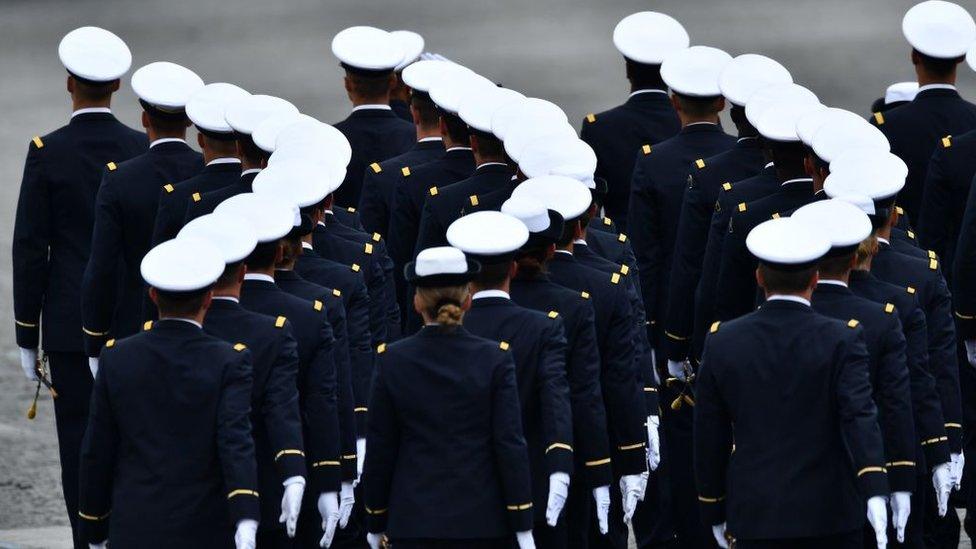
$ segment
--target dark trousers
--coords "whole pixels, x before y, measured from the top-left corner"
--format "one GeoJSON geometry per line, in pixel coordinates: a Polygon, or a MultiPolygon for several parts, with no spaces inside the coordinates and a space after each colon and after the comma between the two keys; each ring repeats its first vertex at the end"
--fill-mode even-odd
{"type": "Polygon", "coordinates": [[[677,542],[674,530],[674,519],[672,515],[671,497],[669,476],[670,462],[668,458],[667,446],[668,442],[661,432],[661,461],[656,471],[652,472],[649,477],[644,500],[638,503],[632,522],[637,549],[645,549],[671,547],[675,547],[677,542]]]}
{"type": "Polygon", "coordinates": [[[567,518],[563,512],[555,527],[550,527],[546,521],[536,521],[533,526],[533,538],[537,549],[567,549],[567,518]]]}
{"type": "Polygon", "coordinates": [[[331,548],[336,549],[367,549],[368,545],[366,541],[366,519],[364,503],[365,496],[362,488],[363,484],[361,483],[354,489],[355,499],[355,503],[346,528],[342,529],[337,528],[331,548]]]}
{"type": "Polygon", "coordinates": [[[51,381],[59,396],[54,399],[54,408],[61,466],[62,488],[69,520],[71,524],[75,549],[87,549],[88,545],[79,532],[78,515],[79,457],[82,440],[87,426],[90,398],[93,382],[87,359],[84,353],[50,352],[48,356],[51,373],[51,381]]]}
{"type": "Polygon", "coordinates": [[[571,481],[566,502],[560,522],[566,523],[567,537],[567,548],[572,549],[588,549],[590,532],[594,530],[599,534],[598,524],[594,522],[596,516],[592,512],[593,503],[592,488],[584,480],[581,475],[576,475],[571,481]]]}
{"type": "Polygon", "coordinates": [[[735,545],[736,549],[860,549],[862,542],[862,530],[855,531],[831,536],[766,540],[741,540],[737,539],[735,545]]]}
{"type": "Polygon", "coordinates": [[[702,549],[716,547],[710,529],[702,524],[699,513],[699,507],[693,469],[693,408],[686,404],[677,410],[671,409],[670,403],[679,396],[678,386],[671,388],[663,384],[659,387],[662,406],[661,428],[662,452],[668,462],[667,473],[670,496],[669,505],[678,549],[702,549]]]}
{"type": "Polygon", "coordinates": [[[450,540],[428,539],[395,539],[391,541],[391,545],[392,549],[510,549],[513,541],[508,538],[498,538],[496,539],[464,539],[450,540]]]}
{"type": "Polygon", "coordinates": [[[627,549],[629,532],[627,526],[623,521],[621,494],[618,483],[615,479],[619,478],[615,473],[614,477],[615,481],[610,486],[610,507],[608,515],[608,533],[604,535],[600,534],[595,505],[591,505],[589,535],[589,549],[627,549]]]}
{"type": "MultiPolygon", "coordinates": [[[[304,495],[302,507],[299,517],[296,537],[297,541],[296,547],[303,549],[318,548],[320,540],[324,534],[322,527],[322,520],[317,507],[318,494],[307,487],[304,495]]],[[[364,511],[362,500],[363,496],[360,484],[355,491],[356,502],[346,528],[341,530],[337,524],[331,547],[335,549],[368,549],[366,538],[364,511]]]]}
{"type": "Polygon", "coordinates": [[[296,540],[288,537],[285,529],[259,529],[256,538],[256,549],[294,549],[296,546],[296,540]]]}

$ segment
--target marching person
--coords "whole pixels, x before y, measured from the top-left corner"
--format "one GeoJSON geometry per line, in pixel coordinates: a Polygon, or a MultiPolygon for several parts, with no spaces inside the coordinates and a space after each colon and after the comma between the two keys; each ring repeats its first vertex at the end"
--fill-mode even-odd
{"type": "Polygon", "coordinates": [[[399,118],[412,123],[416,122],[410,107],[412,86],[403,76],[404,71],[411,65],[421,59],[425,45],[425,40],[420,34],[407,30],[396,30],[389,33],[399,45],[404,53],[403,58],[393,70],[396,77],[396,83],[390,94],[390,107],[399,118]]]}
{"type": "Polygon", "coordinates": [[[59,44],[58,55],[68,74],[66,86],[73,108],[68,124],[44,136],[34,137],[29,145],[17,207],[12,246],[15,334],[26,379],[36,382],[39,342],[50,361],[52,381],[59,395],[54,404],[64,497],[76,549],[86,547],[77,527],[78,454],[87,421],[92,379],[86,365],[82,335],[81,299],[77,281],[82,277],[91,248],[96,193],[103,169],[108,163],[122,162],[145,151],[147,144],[145,135],[119,122],[111,112],[111,101],[131,63],[131,55],[125,43],[112,32],[96,27],[82,27],[67,34],[59,44]]]}
{"type": "Polygon", "coordinates": [[[474,336],[462,326],[463,316],[472,304],[467,284],[480,271],[480,265],[455,248],[443,247],[422,250],[407,268],[407,280],[418,289],[413,303],[426,322],[422,331],[380,349],[370,402],[365,470],[368,541],[371,549],[378,549],[384,535],[399,549],[457,548],[508,549],[514,533],[520,549],[534,549],[532,534],[533,506],[528,453],[522,427],[515,367],[509,345],[474,336]],[[430,459],[436,459],[440,466],[429,467],[430,459]]]}
{"type": "Polygon", "coordinates": [[[254,443],[249,419],[252,379],[251,355],[244,343],[230,344],[204,332],[201,325],[212,298],[212,287],[225,269],[222,252],[207,240],[187,238],[168,241],[152,249],[143,260],[140,269],[161,316],[150,329],[122,340],[107,340],[95,379],[89,421],[81,453],[79,514],[87,542],[94,547],[176,547],[253,549],[260,515],[254,443]]]}

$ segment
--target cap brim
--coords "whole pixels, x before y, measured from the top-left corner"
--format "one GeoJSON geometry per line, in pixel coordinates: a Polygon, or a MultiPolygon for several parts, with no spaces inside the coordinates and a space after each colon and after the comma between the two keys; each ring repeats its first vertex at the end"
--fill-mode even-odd
{"type": "Polygon", "coordinates": [[[416,261],[409,262],[404,268],[404,276],[406,281],[417,287],[435,287],[458,286],[466,284],[476,277],[481,271],[481,265],[478,261],[466,257],[467,269],[464,273],[447,273],[425,276],[421,276],[416,273],[415,267],[416,261]]]}

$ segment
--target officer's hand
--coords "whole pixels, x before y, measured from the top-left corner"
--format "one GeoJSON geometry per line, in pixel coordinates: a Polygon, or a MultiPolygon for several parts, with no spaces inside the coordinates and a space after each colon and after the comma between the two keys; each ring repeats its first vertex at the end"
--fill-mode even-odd
{"type": "Polygon", "coordinates": [[[322,527],[324,534],[319,543],[320,547],[326,548],[331,545],[339,518],[339,508],[338,494],[335,492],[324,492],[319,495],[317,503],[318,510],[322,519],[322,527]]]}
{"type": "Polygon", "coordinates": [[[342,482],[340,491],[339,516],[339,527],[343,530],[347,525],[355,502],[354,491],[354,487],[352,482],[342,482]]]}
{"type": "Polygon", "coordinates": [[[875,533],[877,545],[878,549],[885,549],[887,544],[887,512],[885,498],[881,496],[873,496],[867,502],[867,518],[875,533]]]}
{"type": "Polygon", "coordinates": [[[944,517],[948,509],[948,498],[952,487],[951,468],[951,462],[947,462],[936,466],[933,470],[933,474],[932,479],[935,490],[938,512],[940,517],[944,517]]]}
{"type": "Polygon", "coordinates": [[[255,549],[256,545],[256,535],[258,522],[252,519],[242,519],[237,524],[235,536],[235,545],[236,549],[255,549]]]}
{"type": "Polygon", "coordinates": [[[673,377],[681,381],[687,381],[688,364],[687,361],[678,361],[668,360],[667,365],[669,374],[673,377]]]}
{"type": "Polygon", "coordinates": [[[278,522],[286,525],[286,532],[289,538],[294,538],[296,532],[297,522],[301,507],[305,486],[305,479],[300,476],[293,476],[285,480],[283,484],[285,487],[281,503],[281,514],[278,522]]]}
{"type": "Polygon", "coordinates": [[[649,471],[654,471],[658,468],[661,459],[660,450],[659,427],[660,421],[659,416],[653,415],[647,417],[647,434],[648,438],[647,457],[648,467],[649,471]]]}
{"type": "Polygon", "coordinates": [[[610,500],[609,485],[597,487],[593,489],[593,496],[595,501],[599,530],[602,535],[607,534],[609,525],[608,516],[610,505],[610,500]]]}
{"type": "Polygon", "coordinates": [[[965,340],[964,342],[967,354],[969,365],[976,367],[976,340],[965,340]]]}
{"type": "Polygon", "coordinates": [[[96,357],[89,357],[88,361],[93,380],[96,376],[98,371],[99,363],[99,359],[96,357]]]}
{"type": "Polygon", "coordinates": [[[950,472],[951,470],[951,478],[954,490],[959,490],[961,486],[961,483],[965,461],[964,453],[961,450],[958,454],[954,453],[950,453],[951,465],[950,472]]]}
{"type": "Polygon", "coordinates": [[[726,536],[726,524],[724,521],[723,523],[714,525],[712,527],[713,536],[715,540],[717,545],[722,549],[729,549],[729,545],[726,536]]]}
{"type": "Polygon", "coordinates": [[[29,349],[20,347],[21,365],[25,375],[28,381],[35,382],[37,381],[36,364],[38,356],[38,349],[29,349]]]}
{"type": "Polygon", "coordinates": [[[892,525],[896,532],[897,539],[899,543],[904,543],[906,525],[911,511],[911,507],[910,492],[893,492],[889,501],[892,512],[892,525]]]}
{"type": "Polygon", "coordinates": [[[623,515],[623,519],[626,524],[630,522],[642,493],[642,481],[640,473],[633,475],[625,475],[620,478],[620,488],[622,496],[623,515]]]}
{"type": "Polygon", "coordinates": [[[562,472],[551,473],[549,480],[549,488],[547,504],[546,517],[547,524],[552,527],[555,527],[568,495],[568,490],[570,482],[569,474],[562,472]]]}
{"type": "Polygon", "coordinates": [[[639,501],[644,501],[646,495],[646,491],[649,479],[649,473],[650,472],[646,471],[640,474],[641,481],[639,501]]]}
{"type": "Polygon", "coordinates": [[[366,539],[370,549],[380,549],[384,533],[367,533],[366,539]]]}
{"type": "Polygon", "coordinates": [[[356,463],[357,477],[353,484],[354,487],[358,485],[361,480],[361,478],[364,466],[366,451],[366,442],[365,438],[357,438],[356,442],[357,452],[357,465],[356,463]]]}
{"type": "Polygon", "coordinates": [[[517,531],[516,536],[519,549],[535,549],[535,545],[531,530],[526,531],[518,532],[517,531]]]}

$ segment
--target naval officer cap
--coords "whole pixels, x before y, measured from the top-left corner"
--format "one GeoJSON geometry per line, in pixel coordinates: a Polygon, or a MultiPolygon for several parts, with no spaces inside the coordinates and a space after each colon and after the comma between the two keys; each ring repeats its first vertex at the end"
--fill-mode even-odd
{"type": "Polygon", "coordinates": [[[298,205],[299,208],[307,208],[321,203],[339,185],[334,179],[335,172],[327,166],[311,161],[291,160],[286,162],[281,162],[270,165],[256,175],[252,185],[253,191],[258,196],[273,196],[298,205]]]}
{"type": "Polygon", "coordinates": [[[638,63],[654,65],[661,64],[668,55],[676,51],[688,48],[691,39],[684,27],[675,19],[665,14],[651,11],[645,11],[632,14],[621,20],[616,26],[613,32],[613,44],[625,58],[638,63]]]}
{"type": "Polygon", "coordinates": [[[870,216],[875,227],[879,227],[888,219],[898,194],[904,186],[908,171],[907,165],[897,156],[888,152],[876,150],[841,158],[831,166],[831,171],[824,183],[824,192],[832,198],[854,195],[867,197],[873,201],[875,211],[870,216]]]}
{"type": "Polygon", "coordinates": [[[225,265],[220,250],[209,241],[197,238],[176,238],[159,244],[150,250],[144,257],[140,266],[141,275],[148,285],[160,291],[171,293],[194,293],[209,290],[224,271],[225,265]]]}
{"type": "Polygon", "coordinates": [[[404,52],[400,43],[390,32],[370,26],[354,26],[341,31],[333,38],[331,46],[333,54],[338,58],[342,67],[350,72],[371,75],[379,75],[392,72],[404,59],[404,52]]]}
{"type": "Polygon", "coordinates": [[[402,58],[393,69],[397,72],[403,71],[407,67],[419,59],[425,46],[425,40],[421,35],[415,32],[407,30],[396,30],[389,33],[399,45],[402,52],[402,58]]]}
{"type": "Polygon", "coordinates": [[[724,51],[713,47],[698,45],[669,54],[663,61],[660,72],[662,78],[672,91],[681,95],[696,97],[716,97],[721,96],[721,90],[719,86],[719,78],[726,66],[732,61],[732,57],[724,51]]]}
{"type": "Polygon", "coordinates": [[[491,121],[491,132],[500,139],[504,140],[509,130],[517,125],[519,121],[524,120],[529,117],[547,123],[568,123],[568,118],[565,112],[557,105],[547,100],[536,98],[525,98],[518,101],[508,103],[494,112],[491,121]]]}
{"type": "Polygon", "coordinates": [[[755,127],[764,111],[774,104],[782,102],[798,102],[819,103],[818,97],[810,90],[800,85],[790,83],[786,84],[774,84],[761,87],[750,96],[745,105],[745,112],[748,122],[755,127]]]}
{"type": "Polygon", "coordinates": [[[590,191],[585,185],[574,179],[563,176],[550,175],[528,179],[517,186],[512,193],[512,197],[519,197],[528,196],[542,203],[546,208],[555,210],[563,217],[566,222],[571,222],[576,220],[590,209],[593,199],[590,191]]]}
{"type": "Polygon", "coordinates": [[[305,118],[315,120],[315,119],[305,114],[290,112],[284,112],[282,113],[274,114],[266,118],[255,127],[251,135],[252,139],[257,146],[267,153],[273,153],[275,149],[276,140],[279,133],[282,129],[297,121],[305,118]]]}
{"type": "Polygon", "coordinates": [[[422,288],[460,286],[467,284],[481,272],[481,266],[479,262],[466,256],[461,250],[450,246],[439,246],[425,249],[419,252],[415,260],[407,264],[404,269],[404,275],[407,282],[422,288]]]}
{"type": "Polygon", "coordinates": [[[809,111],[799,118],[796,122],[796,128],[797,134],[802,142],[809,147],[812,147],[813,140],[818,130],[828,121],[839,119],[847,119],[861,121],[861,116],[850,111],[831,107],[822,106],[820,108],[809,111]]]}
{"type": "Polygon", "coordinates": [[[789,71],[778,62],[768,57],[757,54],[744,54],[736,57],[724,67],[719,78],[719,87],[722,95],[733,104],[739,106],[745,106],[749,98],[759,89],[766,86],[777,84],[788,84],[793,83],[793,79],[789,71]]]}
{"type": "Polygon", "coordinates": [[[337,128],[309,117],[301,117],[280,130],[276,137],[273,158],[277,155],[277,160],[291,159],[309,155],[312,160],[328,163],[334,162],[344,170],[352,158],[352,148],[347,138],[337,128]]]}
{"type": "Polygon", "coordinates": [[[240,216],[211,213],[194,219],[188,223],[179,231],[177,238],[197,238],[209,241],[219,249],[224,263],[229,265],[242,261],[252,253],[257,245],[257,238],[254,230],[249,224],[246,219],[240,216]]]}
{"type": "Polygon", "coordinates": [[[919,86],[918,82],[912,81],[905,81],[892,84],[887,88],[883,102],[887,105],[900,102],[909,102],[913,101],[918,92],[919,86]]]}
{"type": "Polygon", "coordinates": [[[461,100],[457,114],[471,129],[484,134],[492,134],[492,118],[494,113],[507,105],[525,99],[525,96],[518,92],[510,89],[491,86],[489,87],[480,87],[464,96],[461,100]]]}
{"type": "Polygon", "coordinates": [[[528,115],[508,129],[503,144],[507,155],[517,163],[521,158],[522,152],[529,143],[536,142],[554,142],[578,138],[575,128],[567,122],[554,122],[544,117],[538,117],[534,115],[528,115]]]}
{"type": "Polygon", "coordinates": [[[420,93],[427,94],[434,84],[441,79],[450,78],[451,72],[459,70],[457,65],[449,61],[435,60],[421,60],[413,63],[404,68],[401,74],[401,78],[405,84],[411,88],[414,93],[420,93]]]}
{"type": "Polygon", "coordinates": [[[859,207],[847,201],[839,199],[830,199],[813,202],[798,209],[789,217],[794,220],[802,223],[806,223],[815,231],[823,235],[830,241],[831,248],[826,257],[837,257],[851,254],[858,248],[859,244],[871,234],[873,230],[872,223],[867,214],[859,207]]]}
{"type": "Polygon", "coordinates": [[[252,193],[243,193],[229,198],[218,205],[214,212],[218,215],[235,216],[245,220],[253,229],[258,243],[263,244],[275,242],[289,235],[293,228],[302,224],[301,217],[297,206],[279,197],[252,193]]]}
{"type": "Polygon", "coordinates": [[[234,129],[227,123],[225,116],[227,105],[250,94],[238,86],[227,83],[213,83],[206,85],[190,96],[185,108],[188,117],[202,134],[215,139],[231,140],[235,139],[234,129]]]}
{"type": "Polygon", "coordinates": [[[799,142],[800,138],[797,131],[798,121],[809,112],[821,110],[820,104],[801,101],[786,101],[772,104],[763,111],[755,126],[760,135],[769,140],[781,142],[799,142]]]}
{"type": "Polygon", "coordinates": [[[594,178],[594,174],[597,164],[597,157],[592,148],[582,140],[574,137],[562,139],[541,139],[529,143],[522,149],[518,162],[519,170],[528,178],[532,178],[549,175],[558,175],[570,177],[579,181],[592,190],[597,188],[594,178]]]}
{"type": "Polygon", "coordinates": [[[298,114],[298,109],[293,104],[286,100],[278,97],[260,94],[239,97],[227,105],[225,113],[226,122],[239,134],[250,136],[258,125],[266,119],[270,117],[289,113],[298,114]]]}
{"type": "Polygon", "coordinates": [[[171,62],[153,62],[137,69],[133,74],[131,84],[133,91],[137,96],[144,109],[158,115],[164,116],[168,115],[181,117],[185,116],[185,108],[191,96],[204,87],[204,82],[198,75],[189,69],[171,62]]]}
{"type": "Polygon", "coordinates": [[[905,37],[915,50],[930,57],[945,59],[953,59],[963,57],[976,39],[976,23],[966,9],[954,3],[941,0],[928,0],[915,5],[906,12],[902,22],[902,29],[905,37]]]}
{"type": "Polygon", "coordinates": [[[776,270],[797,271],[814,267],[818,261],[826,255],[831,248],[831,244],[827,237],[811,226],[788,217],[784,217],[766,221],[753,228],[746,237],[746,245],[751,254],[757,258],[760,263],[776,270]]]}
{"type": "Polygon", "coordinates": [[[507,263],[512,261],[516,252],[527,242],[529,235],[526,225],[514,217],[498,211],[481,211],[466,215],[451,223],[446,232],[446,237],[450,245],[461,250],[469,257],[478,261],[483,265],[507,263]]]}
{"type": "Polygon", "coordinates": [[[967,63],[972,70],[976,71],[976,42],[970,47],[967,53],[966,58],[967,63]]]}
{"type": "Polygon", "coordinates": [[[86,26],[74,30],[65,35],[59,44],[58,53],[61,62],[70,74],[82,80],[97,83],[111,82],[120,78],[130,69],[132,61],[131,52],[123,40],[110,31],[95,26],[86,26]]]}
{"type": "Polygon", "coordinates": [[[438,108],[447,113],[457,115],[462,101],[470,94],[475,93],[478,89],[497,87],[494,82],[465,68],[460,68],[448,73],[445,77],[436,80],[427,92],[438,108]]]}
{"type": "Polygon", "coordinates": [[[850,149],[868,150],[875,150],[879,152],[887,152],[891,149],[888,140],[879,129],[862,119],[853,120],[849,119],[839,118],[835,119],[828,119],[817,131],[810,146],[820,160],[829,164],[850,149]]]}
{"type": "Polygon", "coordinates": [[[533,249],[548,246],[558,241],[563,233],[565,221],[557,211],[546,208],[544,204],[530,195],[511,196],[501,205],[501,212],[517,219],[525,225],[529,234],[528,239],[522,247],[524,249],[533,249]]]}

